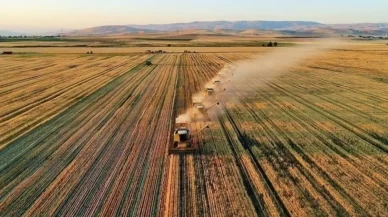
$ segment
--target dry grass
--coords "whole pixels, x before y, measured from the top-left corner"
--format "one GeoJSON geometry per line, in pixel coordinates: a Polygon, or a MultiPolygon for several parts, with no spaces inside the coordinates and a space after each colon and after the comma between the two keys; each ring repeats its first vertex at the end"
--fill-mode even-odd
{"type": "Polygon", "coordinates": [[[28,58],[29,63],[25,64],[25,59],[9,57],[1,58],[0,62],[3,66],[0,70],[3,79],[0,82],[1,88],[0,105],[0,149],[3,149],[6,145],[55,116],[75,103],[104,85],[118,76],[145,61],[148,55],[132,55],[134,56],[102,57],[95,56],[89,57],[71,56],[42,58],[38,57],[28,58]]]}
{"type": "MultiPolygon", "coordinates": [[[[210,122],[193,122],[190,127],[194,132],[209,123],[212,127],[194,136],[194,143],[199,149],[197,154],[190,156],[167,155],[174,118],[190,109],[192,96],[197,93],[224,67],[252,57],[255,51],[264,56],[271,48],[198,48],[201,54],[187,54],[175,53],[153,55],[153,66],[145,66],[144,61],[152,55],[115,53],[141,52],[148,48],[99,48],[92,51],[105,54],[85,55],[73,54],[91,49],[69,48],[33,48],[24,50],[51,54],[0,56],[0,120],[0,175],[0,212],[6,216],[53,215],[88,216],[92,215],[145,216],[159,215],[170,216],[381,216],[387,213],[388,177],[388,129],[388,85],[387,78],[388,46],[368,42],[352,42],[309,58],[275,77],[267,77],[255,72],[242,86],[236,82],[227,86],[233,90],[218,96],[220,114],[210,122]]],[[[175,52],[193,48],[168,48],[175,52]]],[[[279,48],[279,51],[290,51],[294,48],[279,48]]]]}

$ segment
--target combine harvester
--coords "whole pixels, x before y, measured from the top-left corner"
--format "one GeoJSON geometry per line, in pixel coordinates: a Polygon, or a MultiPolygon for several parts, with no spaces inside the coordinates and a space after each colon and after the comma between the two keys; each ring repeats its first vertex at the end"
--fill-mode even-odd
{"type": "Polygon", "coordinates": [[[206,125],[201,129],[193,134],[191,134],[188,125],[190,124],[187,122],[180,122],[176,120],[175,128],[173,136],[173,142],[169,148],[169,154],[193,154],[195,153],[197,148],[194,145],[192,136],[197,134],[208,128],[210,128],[209,125],[206,125]]]}
{"type": "Polygon", "coordinates": [[[216,92],[214,88],[208,87],[209,88],[205,88],[205,92],[204,93],[205,97],[212,97],[224,91],[226,91],[226,90],[225,88],[221,90],[216,92]]]}
{"type": "Polygon", "coordinates": [[[201,102],[198,102],[194,100],[193,101],[193,107],[192,120],[196,121],[194,122],[201,121],[210,121],[210,118],[207,112],[212,108],[220,104],[221,103],[217,102],[212,105],[208,107],[204,107],[206,106],[201,102]]]}
{"type": "MultiPolygon", "coordinates": [[[[192,131],[189,128],[189,121],[181,121],[176,119],[175,123],[175,128],[173,136],[173,142],[169,148],[169,154],[194,154],[198,148],[194,146],[192,135],[195,135],[210,127],[207,123],[203,128],[193,134],[189,133],[192,131]]],[[[206,108],[202,102],[193,99],[193,112],[192,117],[194,122],[209,122],[210,118],[207,112],[212,108],[220,104],[221,103],[217,102],[210,106],[206,108]]]]}

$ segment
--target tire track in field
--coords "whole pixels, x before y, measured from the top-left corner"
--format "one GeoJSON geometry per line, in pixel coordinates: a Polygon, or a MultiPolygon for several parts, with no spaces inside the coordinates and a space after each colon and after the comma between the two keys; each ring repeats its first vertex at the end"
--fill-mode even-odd
{"type": "MultiPolygon", "coordinates": [[[[95,101],[100,97],[104,96],[103,92],[108,92],[115,87],[118,83],[123,82],[125,78],[137,71],[135,69],[124,74],[92,94],[88,97],[77,104],[73,106],[62,114],[58,115],[58,117],[52,120],[47,124],[42,126],[34,131],[44,130],[42,135],[46,135],[50,136],[50,130],[49,132],[45,132],[44,128],[46,128],[52,124],[57,122],[62,123],[67,121],[62,121],[61,115],[65,116],[65,114],[70,114],[70,118],[74,114],[83,110],[82,107],[86,107],[89,106],[89,103],[95,101]]],[[[0,152],[1,158],[1,164],[2,168],[1,173],[5,172],[4,163],[10,163],[10,160],[4,160],[13,156],[14,150],[18,149],[16,144],[0,152]]],[[[34,132],[18,140],[29,140],[29,137],[33,137],[36,135],[40,135],[40,133],[34,133],[34,132]]],[[[34,138],[35,144],[38,145],[40,141],[34,138]]],[[[54,126],[52,132],[58,131],[54,126]]],[[[19,142],[20,145],[24,144],[24,142],[19,142]]],[[[20,153],[19,156],[23,156],[20,153]]],[[[60,125],[58,128],[63,126],[60,125]]],[[[70,130],[70,134],[71,132],[73,130],[70,130]]],[[[51,134],[52,136],[56,134],[51,134]]],[[[2,178],[5,176],[1,176],[2,178]]],[[[53,125],[56,126],[56,124],[53,125]]]]}
{"type": "MultiPolygon", "coordinates": [[[[221,103],[227,119],[233,127],[233,131],[236,133],[238,140],[242,146],[247,152],[252,160],[260,175],[265,180],[267,188],[269,188],[272,195],[271,196],[277,205],[278,210],[281,216],[291,216],[291,215],[284,204],[265,172],[265,171],[255,157],[252,151],[246,141],[245,137],[240,131],[230,113],[226,108],[225,101],[221,100],[221,103]]],[[[249,177],[244,177],[246,183],[244,184],[249,194],[256,194],[255,198],[251,198],[252,202],[256,203],[255,208],[259,215],[265,216],[265,214],[258,210],[263,210],[264,205],[256,202],[260,201],[259,197],[257,193],[253,193],[255,188],[250,184],[249,177]]],[[[228,138],[228,142],[231,146],[232,151],[233,150],[236,161],[240,158],[231,142],[231,136],[227,135],[229,134],[223,122],[220,120],[223,130],[228,138]]],[[[245,174],[244,170],[244,166],[242,163],[238,163],[239,167],[241,171],[241,174],[245,174]]]]}
{"type": "MultiPolygon", "coordinates": [[[[12,112],[12,114],[9,114],[1,118],[3,122],[2,125],[7,124],[7,120],[12,122],[11,118],[16,118],[24,114],[29,115],[34,107],[42,107],[42,103],[47,103],[51,106],[50,101],[59,97],[62,98],[67,95],[68,95],[76,90],[80,87],[82,87],[93,82],[94,79],[98,79],[113,70],[109,69],[98,74],[66,87],[53,93],[45,98],[38,99],[37,98],[38,102],[33,103],[20,108],[21,109],[12,112]]],[[[55,115],[58,110],[53,110],[46,114],[45,116],[37,117],[33,120],[30,121],[28,125],[21,126],[21,128],[13,127],[7,134],[9,134],[8,137],[2,139],[2,144],[7,140],[13,140],[17,137],[23,134],[33,127],[40,123],[52,115],[55,115]],[[14,133],[10,133],[13,129],[14,133]]],[[[112,79],[108,79],[103,80],[99,79],[102,80],[98,83],[93,84],[90,88],[95,89],[112,79]]],[[[60,107],[66,107],[74,103],[74,100],[70,100],[60,107]]],[[[118,70],[121,66],[118,67],[113,67],[118,70]]],[[[80,96],[77,98],[81,98],[85,96],[80,96]]],[[[5,135],[2,136],[5,137],[5,135]]]]}
{"type": "Polygon", "coordinates": [[[329,111],[325,111],[320,108],[313,105],[309,102],[303,98],[299,96],[293,95],[289,93],[283,88],[276,84],[273,84],[267,83],[268,86],[284,94],[293,99],[299,103],[309,108],[323,116],[334,122],[351,132],[352,132],[360,138],[368,142],[385,153],[388,153],[388,144],[385,144],[384,141],[380,141],[377,139],[369,137],[369,133],[357,126],[329,111]]]}
{"type": "MultiPolygon", "coordinates": [[[[287,151],[288,149],[283,142],[274,142],[274,145],[282,151],[283,154],[279,153],[278,155],[279,159],[284,158],[280,156],[287,156],[288,161],[295,166],[300,170],[315,188],[319,192],[325,192],[321,195],[331,204],[331,206],[335,209],[337,213],[344,215],[346,212],[341,204],[336,203],[332,196],[320,186],[316,184],[318,180],[316,180],[307,173],[305,172],[305,168],[301,167],[300,163],[287,151]]],[[[310,157],[307,157],[299,146],[294,142],[292,138],[283,133],[277,125],[271,121],[271,118],[267,117],[265,113],[259,110],[254,111],[244,102],[240,102],[248,109],[250,114],[254,117],[254,119],[262,125],[269,136],[274,141],[278,140],[280,138],[272,134],[271,131],[264,123],[256,114],[257,111],[260,115],[262,117],[271,124],[270,126],[274,128],[285,140],[286,142],[291,144],[292,148],[298,150],[297,153],[301,155],[302,159],[306,160],[309,164],[309,165],[313,165],[320,170],[323,170],[314,163],[313,162],[310,157]]],[[[313,135],[318,137],[320,141],[321,141],[330,147],[332,147],[323,137],[319,135],[314,132],[310,131],[313,135]]],[[[275,105],[273,109],[280,109],[286,114],[295,119],[287,110],[275,105]]],[[[275,102],[263,94],[264,99],[272,104],[275,102]]],[[[351,200],[352,196],[351,198],[344,190],[342,193],[346,198],[351,200]]],[[[304,119],[299,123],[307,129],[311,129],[303,124],[304,119]]],[[[334,180],[330,179],[327,181],[332,184],[334,183],[334,180]]],[[[353,201],[356,207],[361,208],[357,203],[353,201]]],[[[311,199],[311,195],[306,197],[311,199]]],[[[286,177],[292,177],[290,174],[286,177]]],[[[278,162],[280,166],[282,162],[278,162]]],[[[269,151],[271,148],[269,146],[269,151]]],[[[301,185],[299,188],[301,189],[301,185]]]]}

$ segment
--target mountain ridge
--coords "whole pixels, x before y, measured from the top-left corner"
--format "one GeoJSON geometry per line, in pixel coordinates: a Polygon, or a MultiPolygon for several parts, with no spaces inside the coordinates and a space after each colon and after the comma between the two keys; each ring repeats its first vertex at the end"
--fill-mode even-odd
{"type": "Polygon", "coordinates": [[[109,25],[107,26],[100,26],[88,28],[80,30],[76,30],[70,33],[72,35],[81,35],[85,36],[100,35],[110,35],[119,34],[138,33],[150,33],[157,32],[154,30],[136,28],[125,25],[109,25]]]}
{"type": "Polygon", "coordinates": [[[302,35],[327,36],[353,34],[360,34],[383,35],[388,31],[388,23],[364,23],[342,24],[327,24],[311,21],[224,21],[197,21],[185,23],[157,24],[135,25],[123,25],[101,26],[70,32],[69,35],[99,35],[120,34],[143,33],[148,33],[169,32],[189,30],[201,30],[212,31],[216,34],[220,30],[235,30],[236,34],[242,33],[247,36],[247,31],[255,34],[253,30],[268,31],[273,31],[274,33],[290,35],[302,35]]]}
{"type": "MultiPolygon", "coordinates": [[[[221,20],[217,21],[202,21],[184,22],[165,24],[154,24],[138,25],[134,24],[126,25],[108,25],[98,26],[76,30],[69,30],[66,32],[53,32],[42,32],[40,35],[54,35],[64,33],[70,36],[89,36],[118,35],[127,34],[173,32],[177,31],[194,30],[204,30],[216,34],[220,32],[224,34],[229,34],[228,32],[235,32],[230,34],[256,35],[255,30],[259,31],[271,31],[276,34],[297,35],[334,36],[333,35],[359,34],[384,35],[388,33],[388,22],[376,23],[362,23],[340,24],[327,24],[311,21],[270,21],[266,20],[242,21],[230,21],[221,20]]],[[[0,30],[0,35],[5,36],[12,36],[25,35],[19,31],[14,31],[8,29],[4,30],[0,30]]],[[[26,34],[27,35],[39,35],[37,32],[26,34]]]]}
{"type": "Polygon", "coordinates": [[[284,28],[292,26],[318,26],[323,24],[317,22],[309,21],[193,21],[195,22],[182,23],[160,24],[135,25],[127,25],[134,28],[151,29],[161,31],[172,31],[188,29],[204,29],[208,30],[225,29],[229,29],[244,30],[251,29],[274,30],[280,28],[284,28]]]}

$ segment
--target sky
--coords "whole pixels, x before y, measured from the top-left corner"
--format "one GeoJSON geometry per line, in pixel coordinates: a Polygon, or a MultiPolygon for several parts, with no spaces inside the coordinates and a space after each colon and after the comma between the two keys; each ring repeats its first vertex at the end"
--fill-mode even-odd
{"type": "Polygon", "coordinates": [[[246,20],[274,20],[315,21],[328,24],[341,23],[382,22],[388,22],[388,0],[302,0],[216,0],[197,0],[193,1],[183,0],[79,0],[64,0],[60,1],[52,0],[0,0],[0,29],[30,28],[54,28],[77,29],[105,25],[146,24],[156,24],[181,22],[225,20],[229,21],[246,20]]]}

